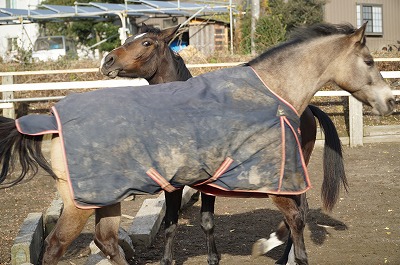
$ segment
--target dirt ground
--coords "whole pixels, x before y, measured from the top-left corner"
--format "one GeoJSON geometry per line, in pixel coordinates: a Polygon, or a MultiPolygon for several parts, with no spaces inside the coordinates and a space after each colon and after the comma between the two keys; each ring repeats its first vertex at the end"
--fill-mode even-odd
{"type": "MultiPolygon", "coordinates": [[[[309,170],[312,183],[314,187],[308,194],[310,210],[305,231],[305,240],[310,264],[364,264],[369,265],[400,264],[400,209],[399,205],[400,191],[400,143],[384,143],[380,144],[371,144],[356,148],[344,147],[345,166],[350,186],[349,194],[342,193],[338,204],[332,213],[326,213],[321,210],[320,193],[322,170],[322,147],[317,147],[313,155],[309,170]]],[[[279,257],[283,250],[282,245],[265,256],[255,258],[251,256],[252,245],[258,238],[268,236],[277,226],[281,220],[281,215],[268,199],[245,199],[217,198],[216,209],[216,230],[217,246],[222,256],[221,265],[244,265],[273,264],[279,257]]],[[[10,264],[10,248],[21,224],[29,212],[44,212],[54,198],[53,180],[47,176],[39,176],[27,184],[0,191],[0,264],[10,264]]],[[[192,206],[182,211],[175,249],[175,265],[190,265],[207,264],[204,236],[199,225],[199,201],[192,206]]],[[[83,233],[70,248],[60,264],[84,264],[89,251],[87,246],[91,240],[93,229],[93,217],[83,233]]],[[[135,260],[130,264],[158,264],[162,254],[163,237],[161,230],[151,248],[137,247],[135,260]]],[[[129,215],[134,215],[144,198],[123,203],[123,213],[129,215]]],[[[123,227],[129,226],[131,220],[123,217],[123,227]]]]}

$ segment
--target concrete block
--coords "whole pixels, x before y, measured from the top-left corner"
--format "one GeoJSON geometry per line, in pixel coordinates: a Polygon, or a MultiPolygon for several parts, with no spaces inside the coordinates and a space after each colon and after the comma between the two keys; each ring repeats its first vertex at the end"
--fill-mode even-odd
{"type": "Polygon", "coordinates": [[[196,201],[198,198],[197,194],[198,192],[198,191],[194,189],[189,187],[190,186],[185,186],[183,192],[182,199],[181,208],[183,208],[196,197],[196,201]],[[194,196],[195,195],[197,196],[194,196]]]}
{"type": "Polygon", "coordinates": [[[63,203],[61,198],[57,197],[57,198],[53,200],[50,206],[47,210],[44,216],[44,220],[45,236],[46,238],[54,228],[61,214],[63,207],[63,203]]]}
{"type": "Polygon", "coordinates": [[[125,257],[128,261],[129,260],[134,258],[135,251],[134,248],[133,243],[127,231],[126,232],[123,228],[119,228],[118,236],[119,240],[119,245],[122,249],[125,255],[125,257]]]}
{"type": "Polygon", "coordinates": [[[38,264],[38,261],[42,251],[43,245],[43,237],[44,233],[43,228],[43,217],[42,213],[29,213],[27,217],[24,221],[17,236],[11,249],[11,265],[20,265],[26,263],[38,264]]]}
{"type": "MultiPolygon", "coordinates": [[[[165,215],[166,206],[164,194],[162,192],[157,199],[146,199],[143,203],[140,209],[133,220],[131,227],[128,229],[128,233],[130,236],[134,244],[143,245],[149,247],[154,239],[160,228],[165,215]]],[[[197,191],[187,186],[185,186],[183,191],[181,207],[182,208],[192,200],[197,191]]]]}
{"type": "Polygon", "coordinates": [[[131,225],[128,230],[128,234],[129,234],[134,244],[144,245],[148,248],[151,244],[160,227],[165,214],[165,203],[164,194],[161,194],[158,198],[154,199],[146,199],[137,213],[131,225]]]}

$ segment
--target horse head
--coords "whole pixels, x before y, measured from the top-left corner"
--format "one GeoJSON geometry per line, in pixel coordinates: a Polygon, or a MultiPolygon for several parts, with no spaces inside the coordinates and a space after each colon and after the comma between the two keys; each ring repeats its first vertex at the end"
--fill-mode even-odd
{"type": "Polygon", "coordinates": [[[340,68],[333,63],[335,71],[335,77],[333,81],[343,89],[349,92],[357,99],[367,105],[371,106],[373,114],[386,115],[392,114],[395,104],[395,100],[390,88],[381,75],[374,62],[369,50],[366,45],[365,31],[367,22],[365,24],[344,39],[347,43],[348,50],[339,54],[336,62],[340,64],[340,68]]]}
{"type": "Polygon", "coordinates": [[[111,78],[120,77],[137,78],[139,77],[149,79],[156,73],[157,69],[161,64],[160,58],[165,58],[165,53],[172,53],[168,46],[168,44],[173,38],[179,28],[179,26],[162,30],[144,25],[139,29],[139,33],[128,38],[123,45],[113,50],[103,58],[100,67],[100,72],[105,75],[111,78]]]}

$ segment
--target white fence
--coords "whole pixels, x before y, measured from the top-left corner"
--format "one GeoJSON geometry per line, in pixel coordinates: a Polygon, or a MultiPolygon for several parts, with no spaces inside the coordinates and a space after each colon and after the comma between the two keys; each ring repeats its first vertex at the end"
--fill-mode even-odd
{"type": "MultiPolygon", "coordinates": [[[[100,71],[96,68],[88,69],[60,70],[35,71],[15,72],[0,72],[0,76],[2,76],[2,83],[0,90],[3,94],[3,98],[0,102],[0,109],[3,109],[3,116],[14,118],[15,115],[14,102],[24,102],[56,100],[63,98],[63,96],[55,97],[21,98],[14,98],[14,92],[21,91],[80,89],[112,87],[143,85],[148,83],[144,79],[130,80],[125,79],[90,81],[64,82],[35,83],[29,84],[13,84],[13,77],[19,75],[61,74],[64,73],[82,73],[95,72],[100,71]]],[[[349,97],[349,137],[342,138],[342,142],[351,146],[361,145],[366,142],[387,141],[400,141],[400,126],[384,126],[383,130],[378,126],[374,129],[364,128],[363,123],[363,117],[362,104],[347,92],[343,91],[318,91],[315,96],[318,97],[330,97],[345,96],[349,97]]],[[[187,68],[214,67],[227,67],[237,65],[241,63],[218,63],[216,64],[188,64],[187,68]]],[[[400,71],[382,71],[381,73],[384,78],[400,78],[400,71]]],[[[400,61],[400,58],[379,58],[374,61],[400,61]]],[[[392,90],[395,95],[400,95],[400,90],[392,90]]]]}

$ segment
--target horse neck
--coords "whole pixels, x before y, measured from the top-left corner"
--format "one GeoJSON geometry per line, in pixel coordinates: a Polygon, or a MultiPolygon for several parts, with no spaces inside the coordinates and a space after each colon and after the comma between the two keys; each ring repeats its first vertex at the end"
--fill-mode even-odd
{"type": "Polygon", "coordinates": [[[321,38],[310,42],[297,44],[284,48],[280,51],[267,53],[249,62],[249,63],[268,87],[288,102],[301,114],[307,106],[316,92],[324,85],[333,79],[333,73],[330,66],[339,56],[341,52],[336,45],[332,46],[332,39],[328,38],[321,38]]]}
{"type": "Polygon", "coordinates": [[[183,60],[180,56],[175,54],[170,48],[166,48],[166,51],[158,57],[159,61],[157,64],[157,69],[155,73],[152,77],[147,80],[150,84],[157,84],[170,82],[177,81],[185,81],[192,77],[191,73],[186,66],[183,60]]]}

